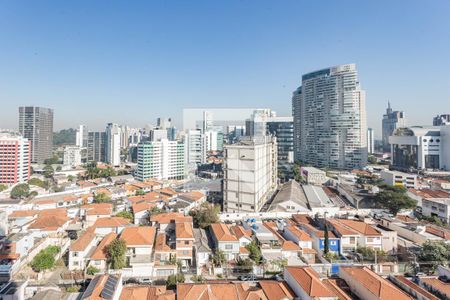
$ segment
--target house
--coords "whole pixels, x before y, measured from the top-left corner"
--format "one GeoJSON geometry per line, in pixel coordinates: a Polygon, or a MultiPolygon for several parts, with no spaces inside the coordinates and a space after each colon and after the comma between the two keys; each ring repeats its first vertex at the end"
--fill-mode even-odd
{"type": "Polygon", "coordinates": [[[162,188],[162,184],[156,181],[146,181],[142,182],[135,182],[130,184],[142,190],[145,192],[150,192],[156,190],[158,190],[162,188]]]}
{"type": "Polygon", "coordinates": [[[175,261],[176,259],[176,252],[175,245],[169,245],[167,236],[163,231],[157,234],[155,243],[154,270],[154,275],[153,275],[155,279],[163,279],[169,276],[177,273],[177,269],[178,267],[175,261]]]}
{"type": "Polygon", "coordinates": [[[244,227],[239,225],[234,225],[236,226],[231,226],[230,229],[231,233],[235,235],[238,239],[240,244],[240,247],[244,247],[251,243],[252,241],[252,231],[250,230],[244,229],[244,227]]]}
{"type": "Polygon", "coordinates": [[[97,219],[92,227],[97,235],[105,236],[106,235],[112,232],[116,233],[117,234],[121,233],[124,229],[124,228],[130,224],[130,221],[128,219],[121,217],[109,217],[107,218],[101,218],[97,219]]]}
{"type": "Polygon", "coordinates": [[[176,240],[176,244],[177,260],[181,261],[182,268],[186,268],[186,269],[190,268],[193,264],[193,248],[195,240],[193,230],[192,223],[183,222],[179,223],[176,223],[175,234],[176,240]]]}
{"type": "Polygon", "coordinates": [[[340,248],[339,252],[343,255],[348,255],[356,252],[358,245],[358,240],[360,237],[360,233],[342,224],[334,219],[328,219],[326,220],[330,230],[340,239],[340,248]]]}
{"type": "Polygon", "coordinates": [[[219,223],[210,224],[210,228],[215,249],[223,251],[226,256],[228,260],[236,259],[240,252],[240,244],[238,238],[230,232],[229,228],[225,224],[219,223]]]}
{"type": "Polygon", "coordinates": [[[14,233],[0,240],[0,282],[6,282],[12,279],[12,277],[16,272],[20,270],[21,263],[26,257],[35,244],[35,234],[31,232],[21,232],[17,233],[14,233]]]}
{"type": "Polygon", "coordinates": [[[351,290],[351,292],[361,299],[373,300],[377,299],[382,300],[412,300],[413,298],[409,296],[389,281],[380,276],[366,267],[341,267],[339,269],[339,277],[346,281],[351,290]]]}
{"type": "MultiPolygon", "coordinates": [[[[312,240],[312,245],[313,249],[320,253],[324,252],[325,246],[325,234],[324,230],[317,228],[311,223],[298,223],[298,225],[301,229],[305,231],[311,236],[312,240]]],[[[328,248],[331,253],[340,253],[340,240],[330,229],[328,232],[328,248]]],[[[310,221],[310,219],[307,220],[310,221]]]]}
{"type": "Polygon", "coordinates": [[[92,266],[98,269],[103,272],[106,270],[107,266],[107,255],[106,251],[107,247],[112,241],[116,239],[118,235],[116,233],[112,232],[103,237],[103,238],[92,253],[90,257],[89,266],[92,266]]]}
{"type": "Polygon", "coordinates": [[[177,299],[189,300],[218,299],[237,300],[246,299],[269,300],[262,290],[263,289],[251,287],[248,283],[235,283],[221,282],[215,283],[209,282],[211,283],[181,283],[177,284],[177,299]]]}
{"type": "Polygon", "coordinates": [[[310,209],[308,207],[308,201],[304,192],[298,182],[294,180],[290,180],[290,181],[284,184],[274,198],[268,210],[278,212],[310,212],[310,209]]]}
{"type": "Polygon", "coordinates": [[[151,225],[156,227],[161,231],[165,231],[167,232],[171,230],[174,231],[175,229],[175,224],[181,222],[188,222],[192,223],[193,221],[192,217],[190,216],[185,216],[182,214],[175,212],[170,212],[166,213],[162,213],[150,216],[150,219],[151,225]]]}
{"type": "Polygon", "coordinates": [[[126,257],[127,259],[127,264],[131,269],[130,277],[135,277],[152,278],[153,274],[153,270],[152,253],[155,240],[156,228],[149,226],[139,226],[135,227],[126,227],[122,232],[120,236],[121,239],[125,240],[127,247],[126,257]]]}
{"type": "Polygon", "coordinates": [[[71,244],[69,248],[68,263],[68,270],[83,270],[87,267],[90,257],[91,252],[96,246],[98,240],[96,235],[92,230],[88,230],[78,238],[75,242],[71,244]]]}
{"type": "Polygon", "coordinates": [[[44,210],[39,213],[37,217],[28,227],[29,230],[34,231],[39,231],[41,235],[48,235],[52,234],[63,233],[66,229],[70,222],[70,220],[67,216],[67,210],[63,209],[52,209],[48,210],[44,210]]]}
{"type": "Polygon", "coordinates": [[[366,247],[378,250],[382,250],[382,234],[377,230],[369,224],[362,221],[357,220],[343,219],[333,219],[344,227],[353,231],[359,234],[357,243],[359,247],[366,247]]]}
{"type": "Polygon", "coordinates": [[[148,300],[175,300],[175,292],[170,290],[166,290],[166,286],[127,286],[122,289],[122,292],[119,299],[122,300],[139,300],[143,299],[148,300]]]}
{"type": "Polygon", "coordinates": [[[269,280],[264,280],[259,282],[259,284],[265,295],[269,300],[275,299],[284,300],[291,300],[295,299],[295,295],[291,288],[288,286],[286,282],[282,282],[269,280]]]}
{"type": "Polygon", "coordinates": [[[307,248],[312,249],[312,239],[310,235],[305,231],[300,229],[296,226],[286,226],[284,229],[283,235],[286,239],[294,242],[299,246],[302,248],[307,248]]]}
{"type": "Polygon", "coordinates": [[[96,221],[97,219],[102,218],[107,218],[111,216],[113,212],[113,205],[110,203],[97,203],[93,204],[90,204],[82,206],[81,205],[80,212],[80,216],[85,223],[85,226],[88,227],[92,226],[96,221]]]}
{"type": "Polygon", "coordinates": [[[82,300],[103,300],[101,299],[110,300],[119,300],[122,292],[122,276],[120,273],[116,275],[108,274],[100,275],[96,275],[90,282],[88,286],[79,299],[82,300]]]}
{"type": "Polygon", "coordinates": [[[284,271],[284,278],[286,282],[293,291],[298,298],[304,300],[338,300],[339,298],[320,278],[318,274],[310,267],[297,267],[287,266],[284,271]]]}
{"type": "Polygon", "coordinates": [[[155,203],[148,202],[144,200],[139,200],[141,201],[134,202],[132,205],[132,210],[134,218],[134,224],[137,225],[148,225],[149,223],[149,216],[150,218],[149,212],[151,209],[156,207],[155,203]]]}
{"type": "Polygon", "coordinates": [[[194,247],[195,263],[197,270],[197,275],[201,275],[203,272],[207,272],[209,268],[209,264],[210,258],[212,254],[212,251],[210,247],[208,237],[206,231],[203,229],[198,228],[194,228],[194,247]]]}

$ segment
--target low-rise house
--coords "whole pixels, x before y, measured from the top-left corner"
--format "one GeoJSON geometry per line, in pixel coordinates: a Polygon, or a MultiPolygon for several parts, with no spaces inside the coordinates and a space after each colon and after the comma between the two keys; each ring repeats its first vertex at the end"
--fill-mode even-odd
{"type": "Polygon", "coordinates": [[[154,266],[154,273],[153,277],[156,279],[164,279],[171,275],[176,274],[178,267],[176,263],[176,252],[175,245],[169,245],[166,233],[158,233],[156,237],[155,245],[155,249],[154,266]]]}
{"type": "Polygon", "coordinates": [[[246,283],[237,283],[220,282],[216,283],[181,283],[177,284],[177,299],[189,300],[212,299],[224,299],[235,300],[248,299],[269,300],[262,289],[253,287],[246,283]]]}
{"type": "Polygon", "coordinates": [[[107,248],[110,243],[115,239],[116,239],[118,235],[116,233],[112,232],[105,236],[97,246],[90,256],[89,266],[92,266],[98,269],[102,272],[106,271],[107,267],[107,248]]]}
{"type": "Polygon", "coordinates": [[[318,274],[310,267],[291,267],[287,266],[284,271],[284,278],[289,286],[293,291],[298,299],[313,300],[338,300],[339,298],[320,278],[318,274]]]}
{"type": "Polygon", "coordinates": [[[77,239],[69,248],[68,265],[69,270],[84,270],[87,266],[91,255],[96,246],[98,240],[96,235],[92,230],[88,230],[77,239]]]}
{"type": "Polygon", "coordinates": [[[312,239],[310,235],[305,231],[300,229],[296,226],[288,226],[283,229],[285,230],[284,231],[283,236],[288,240],[295,242],[296,244],[302,248],[307,248],[312,249],[312,239]]]}
{"type": "Polygon", "coordinates": [[[60,193],[51,194],[42,196],[38,196],[31,201],[33,204],[34,209],[39,210],[49,209],[64,208],[77,206],[82,204],[82,198],[74,194],[60,193]]]}
{"type": "Polygon", "coordinates": [[[209,263],[212,252],[206,231],[203,229],[198,228],[194,228],[194,245],[195,263],[197,270],[197,275],[201,274],[208,271],[209,267],[209,263]]]}
{"type": "Polygon", "coordinates": [[[182,268],[189,269],[193,264],[193,248],[195,240],[193,230],[192,223],[183,222],[181,223],[176,223],[175,233],[176,241],[177,260],[181,261],[182,268]]]}
{"type": "Polygon", "coordinates": [[[149,223],[150,214],[149,212],[151,209],[156,207],[155,203],[148,202],[144,200],[139,201],[135,202],[132,205],[132,210],[134,218],[134,224],[139,225],[148,225],[149,223]]]}
{"type": "Polygon", "coordinates": [[[420,277],[419,280],[419,284],[429,291],[429,292],[442,296],[439,298],[444,299],[450,299],[450,284],[448,281],[444,281],[438,278],[434,277],[420,277]]]}
{"type": "Polygon", "coordinates": [[[121,274],[114,275],[110,274],[105,274],[103,275],[96,275],[90,282],[88,286],[79,299],[84,300],[100,300],[104,299],[107,300],[119,300],[122,292],[123,287],[122,282],[122,278],[121,274]]]}
{"type": "Polygon", "coordinates": [[[175,300],[175,296],[176,296],[175,292],[170,290],[166,290],[166,286],[127,286],[122,289],[122,292],[120,296],[120,300],[143,300],[141,299],[150,300],[175,300]]]}
{"type": "Polygon", "coordinates": [[[80,216],[85,223],[85,227],[89,227],[93,225],[99,218],[106,218],[111,217],[111,216],[113,212],[113,205],[110,203],[96,203],[94,204],[90,204],[82,206],[81,205],[80,212],[80,216]]]}
{"type": "Polygon", "coordinates": [[[11,225],[11,227],[19,227],[24,225],[24,224],[28,223],[33,220],[38,216],[39,212],[40,211],[34,210],[13,210],[8,216],[8,221],[11,225]]]}
{"type": "Polygon", "coordinates": [[[119,234],[123,231],[125,227],[127,227],[130,223],[131,222],[127,219],[122,217],[111,217],[107,218],[98,218],[92,227],[97,235],[104,236],[112,232],[119,234]]]}
{"type": "Polygon", "coordinates": [[[335,223],[336,222],[349,229],[359,234],[358,241],[358,247],[366,247],[378,250],[382,250],[382,234],[377,230],[369,224],[362,221],[357,220],[341,219],[335,219],[335,223]]]}
{"type": "Polygon", "coordinates": [[[344,255],[348,255],[356,252],[358,245],[358,241],[360,237],[360,233],[342,224],[334,219],[328,219],[327,222],[329,228],[340,240],[340,253],[344,255]]]}
{"type": "Polygon", "coordinates": [[[382,250],[387,253],[390,254],[395,254],[397,253],[398,243],[397,232],[379,224],[375,225],[373,225],[377,231],[378,230],[381,233],[382,237],[382,250]]]}
{"type": "Polygon", "coordinates": [[[192,223],[193,221],[192,217],[190,216],[185,216],[182,214],[175,212],[169,212],[167,213],[163,213],[152,215],[151,215],[150,219],[151,225],[156,227],[161,231],[163,231],[167,232],[172,231],[174,232],[176,223],[185,222],[192,223]]]}
{"type": "Polygon", "coordinates": [[[215,249],[223,251],[229,261],[237,258],[240,252],[240,245],[239,241],[236,236],[231,233],[229,229],[225,224],[219,223],[215,223],[210,226],[212,238],[214,245],[215,249]]]}
{"type": "Polygon", "coordinates": [[[150,192],[156,190],[158,190],[162,188],[162,184],[156,181],[153,181],[149,180],[151,181],[138,182],[132,183],[130,184],[142,190],[145,192],[150,192]]]}
{"type": "Polygon", "coordinates": [[[239,225],[234,225],[236,226],[231,226],[230,229],[231,233],[235,235],[238,239],[240,244],[240,247],[244,247],[251,243],[252,241],[252,231],[247,229],[244,229],[244,227],[239,225]]]}
{"type": "Polygon", "coordinates": [[[389,275],[389,278],[392,282],[410,295],[412,295],[415,299],[422,300],[438,300],[441,299],[432,294],[422,287],[416,284],[416,283],[402,275],[389,275]]]}
{"type": "Polygon", "coordinates": [[[339,277],[346,281],[352,292],[361,299],[373,300],[377,299],[382,300],[412,300],[413,298],[409,296],[400,289],[390,282],[377,274],[366,267],[345,267],[341,266],[339,269],[339,277]]]}
{"type": "Polygon", "coordinates": [[[53,210],[41,211],[36,219],[28,226],[28,230],[34,231],[38,231],[42,236],[47,235],[53,234],[64,233],[69,224],[71,220],[67,217],[65,208],[62,210],[57,209],[53,210]]]}
{"type": "Polygon", "coordinates": [[[283,281],[283,282],[268,280],[264,280],[259,282],[259,284],[265,295],[269,300],[275,299],[286,300],[291,300],[295,299],[295,295],[291,288],[287,285],[287,283],[283,281]]]}
{"type": "Polygon", "coordinates": [[[6,282],[12,279],[13,274],[18,271],[19,271],[21,263],[35,244],[35,238],[34,234],[29,232],[25,233],[23,232],[11,234],[0,240],[0,282],[6,282]]]}
{"type": "MultiPolygon", "coordinates": [[[[299,226],[301,229],[305,231],[311,236],[313,249],[320,253],[324,252],[325,246],[325,234],[324,230],[317,228],[310,224],[300,223],[299,226]]],[[[340,253],[340,239],[329,229],[328,236],[328,248],[330,252],[335,253],[340,253]]]]}
{"type": "Polygon", "coordinates": [[[422,213],[424,216],[433,217],[437,217],[443,221],[444,222],[448,224],[450,223],[450,197],[446,198],[427,198],[422,200],[422,213]]]}

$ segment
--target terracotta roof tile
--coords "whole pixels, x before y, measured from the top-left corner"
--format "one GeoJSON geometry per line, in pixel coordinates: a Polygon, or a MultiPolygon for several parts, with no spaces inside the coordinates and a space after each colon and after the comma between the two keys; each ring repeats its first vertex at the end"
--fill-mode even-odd
{"type": "Polygon", "coordinates": [[[301,241],[312,241],[312,239],[310,235],[306,232],[303,230],[302,230],[296,226],[290,226],[285,229],[289,230],[295,237],[301,241]]]}
{"type": "Polygon", "coordinates": [[[260,281],[259,284],[261,287],[263,291],[269,300],[275,299],[276,300],[281,300],[288,299],[290,300],[295,298],[295,294],[293,292],[286,283],[287,282],[280,282],[276,281],[264,280],[265,281],[260,281]]]}
{"type": "Polygon", "coordinates": [[[170,212],[168,213],[163,213],[151,216],[150,219],[151,222],[156,222],[162,224],[168,224],[172,222],[178,223],[179,222],[192,222],[193,221],[191,216],[186,216],[180,213],[174,212],[170,212]]]}
{"type": "Polygon", "coordinates": [[[165,286],[125,286],[122,290],[119,300],[175,300],[175,295],[174,291],[167,291],[165,286]]]}
{"type": "Polygon", "coordinates": [[[113,232],[111,232],[103,238],[92,254],[90,258],[93,260],[103,260],[107,259],[106,254],[106,248],[113,240],[117,238],[117,234],[113,232]]]}
{"type": "Polygon", "coordinates": [[[99,228],[112,227],[122,227],[127,225],[130,224],[130,220],[122,217],[109,217],[107,218],[99,218],[97,219],[92,227],[94,228],[101,227],[99,228]]]}
{"type": "Polygon", "coordinates": [[[120,238],[126,241],[127,247],[136,246],[153,246],[155,239],[156,230],[155,227],[147,226],[140,226],[136,227],[127,227],[121,232],[120,238]]]}
{"type": "Polygon", "coordinates": [[[90,231],[86,231],[73,243],[70,246],[70,251],[84,251],[86,248],[96,237],[95,233],[94,233],[90,231]]]}
{"type": "Polygon", "coordinates": [[[186,239],[194,239],[192,224],[188,223],[176,223],[175,234],[176,232],[176,237],[177,239],[181,238],[186,239]]]}
{"type": "Polygon", "coordinates": [[[215,224],[211,224],[211,228],[212,232],[215,236],[218,241],[238,241],[236,236],[232,234],[231,233],[229,229],[225,224],[219,223],[213,223],[215,224]]]}
{"type": "Polygon", "coordinates": [[[310,267],[286,267],[287,272],[294,278],[298,285],[300,285],[307,295],[313,298],[318,297],[337,297],[320,279],[318,274],[310,267]]]}
{"type": "Polygon", "coordinates": [[[335,219],[336,222],[338,222],[351,230],[355,231],[366,236],[382,236],[380,235],[382,234],[369,224],[366,223],[362,221],[343,219],[335,219]]]}

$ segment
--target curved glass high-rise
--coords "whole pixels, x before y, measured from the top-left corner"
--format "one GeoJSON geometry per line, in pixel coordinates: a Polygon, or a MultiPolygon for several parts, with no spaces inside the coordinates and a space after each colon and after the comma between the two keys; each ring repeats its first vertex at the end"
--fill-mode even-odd
{"type": "Polygon", "coordinates": [[[347,64],[328,68],[302,75],[302,86],[295,91],[292,99],[294,123],[294,151],[296,160],[317,167],[324,167],[340,169],[348,169],[361,168],[367,164],[367,131],[365,101],[365,93],[361,88],[359,83],[355,64],[347,64]]]}

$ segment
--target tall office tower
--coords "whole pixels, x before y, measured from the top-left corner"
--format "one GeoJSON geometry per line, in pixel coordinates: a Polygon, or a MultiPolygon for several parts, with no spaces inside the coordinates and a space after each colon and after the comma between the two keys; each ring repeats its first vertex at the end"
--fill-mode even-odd
{"type": "Polygon", "coordinates": [[[174,141],[170,141],[167,139],[163,139],[158,141],[149,141],[138,144],[137,155],[137,168],[135,176],[137,180],[144,181],[149,178],[164,179],[183,179],[185,175],[185,155],[184,144],[174,141]]]}
{"type": "Polygon", "coordinates": [[[224,212],[255,212],[260,210],[275,190],[277,186],[277,146],[276,139],[268,136],[258,136],[256,137],[244,137],[237,143],[224,146],[224,182],[223,186],[224,208],[224,212]]]}
{"type": "Polygon", "coordinates": [[[200,129],[194,129],[187,131],[184,137],[184,141],[186,153],[186,160],[187,164],[192,164],[190,165],[199,164],[204,164],[206,161],[206,153],[205,140],[205,136],[200,129]]]}
{"type": "Polygon", "coordinates": [[[79,125],[76,132],[76,146],[78,146],[83,148],[87,148],[88,140],[88,129],[86,125],[79,125]]]}
{"type": "Polygon", "coordinates": [[[129,142],[129,146],[131,147],[136,146],[141,142],[142,134],[142,130],[138,128],[130,128],[129,137],[128,136],[129,142]]]}
{"type": "Polygon", "coordinates": [[[156,127],[159,129],[167,129],[171,127],[172,127],[172,123],[171,118],[159,118],[161,117],[157,118],[157,123],[156,127]]]}
{"type": "Polygon", "coordinates": [[[433,126],[439,126],[450,125],[450,114],[444,114],[440,115],[437,115],[437,116],[433,118],[433,126]]]}
{"type": "Polygon", "coordinates": [[[167,129],[167,136],[170,141],[174,141],[177,140],[177,130],[175,126],[173,126],[167,129]]]}
{"type": "Polygon", "coordinates": [[[159,141],[163,139],[168,139],[168,130],[166,129],[154,129],[150,131],[150,141],[159,141]]]}
{"type": "Polygon", "coordinates": [[[246,135],[249,136],[263,136],[267,134],[267,126],[266,124],[269,118],[276,117],[276,113],[270,109],[256,109],[252,114],[249,119],[246,120],[246,135]]]}
{"type": "Polygon", "coordinates": [[[367,164],[367,133],[365,99],[365,93],[360,87],[357,76],[356,64],[345,64],[302,75],[302,87],[295,92],[293,98],[294,133],[295,138],[299,137],[297,144],[299,148],[295,147],[295,156],[305,163],[318,167],[327,167],[339,169],[346,169],[361,168],[367,164]]]}
{"type": "Polygon", "coordinates": [[[81,155],[82,148],[78,146],[66,146],[64,150],[63,164],[66,166],[75,167],[81,165],[82,161],[82,153],[81,155]]]}
{"type": "Polygon", "coordinates": [[[94,161],[97,162],[106,162],[106,132],[89,132],[88,135],[88,143],[87,160],[90,162],[94,161]]]}
{"type": "Polygon", "coordinates": [[[391,149],[389,142],[389,138],[397,128],[403,128],[407,126],[407,121],[405,117],[405,113],[402,111],[393,111],[391,107],[390,102],[388,102],[388,107],[386,110],[386,114],[383,115],[382,124],[382,137],[383,151],[386,152],[390,151],[391,149]]]}
{"type": "Polygon", "coordinates": [[[302,87],[300,86],[293,92],[292,101],[292,113],[293,117],[294,137],[294,160],[296,161],[300,161],[301,145],[301,139],[300,141],[301,135],[300,136],[301,129],[301,115],[302,109],[301,111],[302,98],[301,100],[302,94],[302,87]]]}
{"type": "Polygon", "coordinates": [[[212,130],[214,125],[213,124],[213,113],[209,111],[203,111],[202,131],[204,134],[204,132],[212,130]]]}
{"type": "Polygon", "coordinates": [[[30,178],[31,150],[31,142],[27,139],[16,133],[8,132],[0,132],[0,184],[13,184],[26,182],[30,178]]]}
{"type": "Polygon", "coordinates": [[[31,141],[31,163],[42,163],[47,159],[52,157],[53,139],[53,110],[46,108],[30,106],[19,107],[19,131],[22,136],[30,141],[31,141]]]}
{"type": "Polygon", "coordinates": [[[267,134],[275,137],[277,142],[278,164],[278,170],[285,174],[284,178],[291,173],[292,165],[294,162],[294,132],[293,117],[272,117],[267,119],[266,126],[267,130],[267,134]]]}
{"type": "Polygon", "coordinates": [[[121,149],[125,149],[129,147],[129,141],[130,131],[130,127],[126,125],[121,125],[119,126],[120,130],[120,147],[121,149]]]}
{"type": "Polygon", "coordinates": [[[368,149],[368,153],[371,154],[375,153],[375,145],[374,134],[374,130],[372,128],[368,128],[367,135],[368,149]]]}
{"type": "Polygon", "coordinates": [[[121,162],[120,158],[121,142],[121,129],[119,125],[112,123],[108,123],[106,130],[106,149],[105,153],[106,163],[107,163],[113,166],[120,166],[120,162],[121,162]]]}

